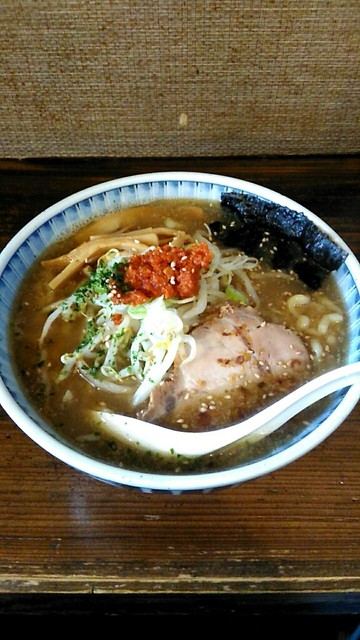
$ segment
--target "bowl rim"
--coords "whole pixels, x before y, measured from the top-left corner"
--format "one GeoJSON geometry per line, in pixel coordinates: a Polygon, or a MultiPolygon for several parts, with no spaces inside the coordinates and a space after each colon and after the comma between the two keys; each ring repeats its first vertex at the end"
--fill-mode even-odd
{"type": "Polygon", "coordinates": [[[166,171],[162,172],[143,173],[117,178],[90,186],[76,192],[56,202],[37,214],[22,227],[9,241],[1,251],[0,260],[0,275],[2,274],[4,267],[17,248],[35,231],[43,224],[62,211],[84,200],[113,189],[150,182],[163,182],[168,181],[183,182],[197,182],[229,187],[255,193],[261,197],[278,203],[298,211],[302,212],[320,228],[336,240],[336,242],[350,254],[354,255],[351,249],[334,229],[310,210],[288,197],[272,189],[250,181],[219,174],[185,171],[166,171]]]}
{"type": "MultiPolygon", "coordinates": [[[[99,480],[122,486],[129,486],[150,492],[155,490],[179,493],[186,491],[205,491],[227,486],[238,485],[282,468],[309,452],[335,431],[351,412],[360,398],[360,384],[349,387],[338,406],[311,432],[285,449],[274,454],[268,458],[229,469],[211,472],[188,474],[160,474],[122,469],[94,459],[74,449],[58,440],[55,434],[50,434],[39,425],[19,406],[0,375],[0,403],[4,410],[18,427],[43,449],[66,464],[99,480]]],[[[311,211],[292,199],[268,188],[249,181],[218,174],[187,171],[164,171],[138,174],[117,178],[90,186],[74,193],[57,202],[38,214],[22,227],[5,246],[0,255],[0,278],[8,263],[26,239],[47,221],[68,208],[92,197],[111,190],[139,184],[170,181],[213,184],[226,188],[240,189],[278,203],[303,213],[348,253],[346,263],[355,281],[360,283],[360,265],[354,253],[333,228],[311,211]]]]}

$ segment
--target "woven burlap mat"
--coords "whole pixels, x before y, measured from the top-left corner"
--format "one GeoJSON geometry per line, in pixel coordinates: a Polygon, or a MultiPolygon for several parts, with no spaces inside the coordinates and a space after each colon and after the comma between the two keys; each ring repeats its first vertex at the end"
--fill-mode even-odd
{"type": "Polygon", "coordinates": [[[1,43],[0,157],[94,156],[139,157],[150,156],[269,155],[354,153],[360,150],[359,32],[360,0],[261,1],[249,0],[238,2],[228,0],[183,2],[159,0],[90,1],[60,0],[3,0],[0,13],[1,43]]]}

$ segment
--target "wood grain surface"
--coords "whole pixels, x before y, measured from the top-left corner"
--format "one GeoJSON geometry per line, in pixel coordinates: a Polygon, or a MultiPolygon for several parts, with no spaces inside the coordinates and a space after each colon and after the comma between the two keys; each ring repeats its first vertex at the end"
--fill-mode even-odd
{"type": "MultiPolygon", "coordinates": [[[[239,486],[210,492],[173,495],[159,493],[145,494],[135,489],[110,486],[70,468],[38,447],[0,411],[0,612],[52,607],[63,609],[95,607],[122,610],[160,610],[242,610],[266,611],[269,606],[282,611],[357,612],[360,608],[360,412],[358,406],[339,429],[313,451],[283,469],[239,486]]],[[[360,253],[360,160],[359,156],[298,158],[239,158],[96,160],[62,160],[0,161],[0,233],[1,248],[31,218],[57,201],[85,187],[117,177],[157,170],[195,170],[234,176],[265,185],[300,202],[332,225],[359,257],[360,253]]]]}

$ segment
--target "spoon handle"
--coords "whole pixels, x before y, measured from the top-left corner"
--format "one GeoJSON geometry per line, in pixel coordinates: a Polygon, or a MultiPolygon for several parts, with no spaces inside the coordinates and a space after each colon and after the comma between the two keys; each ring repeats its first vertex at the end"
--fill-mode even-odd
{"type": "Polygon", "coordinates": [[[330,371],[306,383],[258,413],[243,421],[233,425],[215,430],[200,433],[180,431],[145,422],[138,419],[105,412],[98,412],[97,417],[101,419],[104,427],[132,442],[144,448],[167,455],[181,455],[189,457],[196,457],[208,454],[251,436],[260,439],[276,430],[297,414],[319,400],[340,389],[349,387],[360,382],[360,361],[330,371]]]}
{"type": "Polygon", "coordinates": [[[304,387],[289,394],[290,397],[284,397],[290,402],[285,404],[283,408],[277,404],[277,409],[280,413],[268,422],[254,432],[259,439],[268,435],[283,425],[296,415],[320,400],[335,392],[349,387],[355,384],[360,384],[360,370],[359,363],[345,366],[341,376],[335,375],[339,370],[323,375],[328,377],[327,382],[321,375],[321,385],[311,384],[317,382],[317,379],[306,384],[307,392],[304,396],[299,392],[304,391],[304,387]]]}
{"type": "Polygon", "coordinates": [[[252,434],[256,434],[257,437],[261,438],[271,433],[283,425],[296,415],[316,402],[341,389],[349,387],[360,382],[360,362],[356,362],[325,373],[301,386],[263,410],[242,422],[228,428],[228,444],[232,443],[236,440],[231,440],[231,435],[236,436],[239,427],[242,427],[240,437],[237,439],[242,439],[252,434]]]}

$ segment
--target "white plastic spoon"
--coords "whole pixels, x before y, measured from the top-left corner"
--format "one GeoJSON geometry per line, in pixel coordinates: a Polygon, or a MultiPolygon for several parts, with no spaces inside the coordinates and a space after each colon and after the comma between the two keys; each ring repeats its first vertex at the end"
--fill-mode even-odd
{"type": "Polygon", "coordinates": [[[262,438],[280,427],[297,414],[317,401],[338,390],[360,382],[360,361],[330,371],[308,382],[248,419],[233,425],[215,430],[203,432],[190,432],[180,431],[152,424],[138,419],[103,411],[94,413],[104,427],[113,434],[121,437],[151,451],[169,455],[183,455],[189,457],[196,457],[211,453],[235,442],[255,434],[257,438],[262,438]]]}

